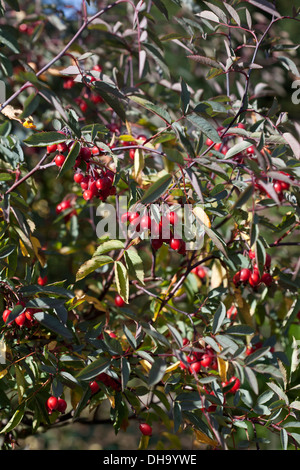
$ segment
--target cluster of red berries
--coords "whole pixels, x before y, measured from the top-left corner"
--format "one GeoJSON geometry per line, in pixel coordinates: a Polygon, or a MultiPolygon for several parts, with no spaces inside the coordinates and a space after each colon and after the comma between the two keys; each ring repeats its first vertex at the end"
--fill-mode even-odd
{"type": "MultiPolygon", "coordinates": [[[[213,370],[218,370],[218,366],[216,357],[212,350],[210,346],[207,346],[204,351],[193,351],[187,355],[186,354],[185,361],[189,364],[188,368],[183,361],[180,361],[180,367],[184,370],[188,369],[191,374],[195,373],[199,373],[203,369],[207,369],[209,368],[213,370]]],[[[183,343],[184,345],[188,343],[186,339],[183,343]]]]}
{"type": "Polygon", "coordinates": [[[104,202],[111,195],[116,195],[116,188],[113,184],[115,175],[113,171],[109,169],[102,169],[100,170],[92,169],[89,173],[85,174],[77,170],[74,175],[74,181],[80,186],[83,191],[82,195],[85,200],[89,201],[96,197],[104,202]]]}
{"type": "MultiPolygon", "coordinates": [[[[76,97],[74,100],[84,114],[88,109],[88,104],[86,100],[89,100],[95,104],[100,103],[104,101],[102,97],[96,93],[87,88],[83,90],[82,96],[76,97]]],[[[63,81],[63,89],[72,89],[76,83],[72,77],[66,77],[63,81]]],[[[87,78],[89,82],[93,82],[97,80],[95,76],[91,74],[87,74],[86,78],[87,78]]],[[[98,72],[102,72],[102,67],[99,65],[94,65],[91,70],[98,72]]]]}
{"type": "Polygon", "coordinates": [[[197,266],[190,271],[202,280],[204,280],[206,278],[207,274],[207,269],[202,266],[197,266]]]}
{"type": "MultiPolygon", "coordinates": [[[[72,204],[70,200],[68,199],[66,199],[64,200],[56,206],[56,213],[59,214],[63,213],[63,212],[67,211],[72,208],[72,204]]],[[[66,215],[64,217],[65,222],[68,222],[71,218],[72,217],[77,215],[77,211],[75,209],[71,211],[66,215]]]]}
{"type": "Polygon", "coordinates": [[[227,390],[223,393],[225,394],[230,393],[235,393],[240,389],[240,385],[241,383],[239,378],[235,376],[232,376],[228,381],[222,382],[222,387],[225,388],[226,386],[227,390]]]}
{"type": "MultiPolygon", "coordinates": [[[[209,148],[212,144],[213,145],[212,150],[214,150],[220,152],[225,156],[229,149],[229,147],[227,144],[231,138],[230,135],[232,134],[228,133],[227,134],[223,139],[225,139],[221,142],[214,144],[214,142],[209,138],[207,138],[205,143],[209,148]]],[[[251,157],[255,154],[255,150],[253,146],[251,144],[245,151],[238,154],[232,157],[240,162],[242,162],[244,158],[245,157],[251,157]]],[[[218,133],[220,137],[225,129],[222,126],[217,128],[218,133]]],[[[245,129],[246,127],[243,123],[239,123],[236,127],[238,128],[245,129]]]]}
{"type": "MultiPolygon", "coordinates": [[[[28,308],[21,313],[13,320],[8,323],[10,325],[16,324],[18,326],[22,328],[24,327],[27,328],[31,328],[37,324],[37,322],[34,317],[34,314],[39,312],[39,309],[28,308]]],[[[11,309],[6,309],[3,311],[2,318],[5,324],[6,323],[8,322],[9,316],[12,311],[11,309]]],[[[16,305],[22,305],[25,309],[25,304],[22,302],[20,302],[16,305]]]]}
{"type": "MultiPolygon", "coordinates": [[[[244,268],[237,272],[233,277],[233,282],[236,287],[243,285],[245,286],[247,283],[252,287],[258,287],[262,283],[269,287],[273,283],[273,278],[269,271],[271,263],[271,258],[269,254],[267,254],[265,263],[264,268],[265,270],[261,276],[257,266],[254,262],[252,269],[244,268]]],[[[251,249],[249,252],[249,258],[254,261],[255,258],[255,254],[251,249]]]]}
{"type": "MultiPolygon", "coordinates": [[[[284,197],[284,191],[288,191],[290,188],[290,184],[287,182],[281,180],[275,179],[273,179],[272,183],[279,200],[282,201],[284,197]]],[[[271,197],[262,185],[259,180],[256,180],[254,184],[255,189],[259,190],[259,192],[271,198],[271,197]]],[[[293,179],[288,173],[282,171],[278,172],[293,179]]],[[[260,180],[265,182],[266,184],[267,182],[267,177],[261,176],[260,180]]]]}
{"type": "MultiPolygon", "coordinates": [[[[128,146],[142,145],[146,142],[147,138],[147,136],[143,134],[139,134],[136,138],[136,141],[133,142],[129,141],[123,141],[121,142],[122,146],[126,148],[128,146]]],[[[135,150],[137,149],[132,148],[130,149],[129,150],[129,156],[131,160],[134,160],[135,154],[135,150]]]]}
{"type": "MultiPolygon", "coordinates": [[[[98,169],[90,161],[93,155],[99,155],[102,151],[99,147],[95,146],[92,148],[82,146],[74,164],[74,182],[81,186],[83,198],[87,201],[89,201],[96,197],[105,202],[108,196],[116,194],[116,187],[113,185],[115,174],[111,169],[98,169]],[[85,173],[79,168],[85,163],[85,173]]],[[[66,157],[65,153],[69,151],[70,146],[63,142],[59,144],[54,144],[47,146],[47,153],[59,152],[54,158],[54,162],[59,167],[63,167],[66,157]]],[[[68,209],[69,201],[65,201],[58,206],[58,212],[68,209]]],[[[75,211],[69,216],[75,215],[75,211]]]]}
{"type": "Polygon", "coordinates": [[[54,396],[51,396],[47,399],[46,404],[46,408],[48,412],[48,414],[52,414],[53,411],[57,411],[61,413],[65,413],[67,406],[67,405],[66,401],[62,398],[58,398],[54,396]]]}
{"type": "Polygon", "coordinates": [[[36,26],[42,22],[39,21],[35,21],[37,22],[25,23],[21,23],[18,28],[19,32],[23,34],[28,34],[26,35],[31,36],[32,35],[34,31],[36,26]]]}
{"type": "Polygon", "coordinates": [[[105,373],[100,373],[96,378],[96,379],[90,382],[89,385],[92,394],[93,394],[97,393],[100,389],[100,387],[98,383],[99,382],[103,383],[104,385],[111,388],[116,391],[120,391],[121,390],[121,386],[120,382],[109,375],[105,373]]]}
{"type": "Polygon", "coordinates": [[[151,245],[154,251],[157,251],[165,242],[169,245],[171,249],[183,255],[186,253],[186,246],[184,240],[183,240],[172,233],[171,227],[174,227],[178,221],[178,215],[176,212],[172,211],[161,217],[159,223],[152,219],[147,213],[141,216],[140,212],[129,212],[124,213],[121,217],[121,222],[124,223],[129,222],[129,229],[136,232],[149,231],[151,238],[151,245]]]}

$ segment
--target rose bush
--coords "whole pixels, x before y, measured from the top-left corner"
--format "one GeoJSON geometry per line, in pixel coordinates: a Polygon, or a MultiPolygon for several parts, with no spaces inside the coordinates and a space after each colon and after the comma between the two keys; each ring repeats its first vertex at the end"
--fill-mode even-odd
{"type": "Polygon", "coordinates": [[[300,135],[296,104],[289,105],[300,62],[292,36],[299,21],[299,8],[256,1],[201,2],[151,1],[82,2],[77,8],[10,0],[0,4],[1,79],[7,92],[1,103],[0,144],[0,229],[1,303],[0,436],[2,449],[18,448],[26,437],[67,422],[71,426],[88,414],[91,425],[101,423],[101,407],[109,403],[111,424],[117,434],[126,430],[133,419],[140,439],[139,448],[180,448],[182,436],[192,434],[196,446],[207,449],[270,448],[271,435],[277,435],[276,448],[297,448],[300,443],[299,426],[299,213],[300,135]]]}

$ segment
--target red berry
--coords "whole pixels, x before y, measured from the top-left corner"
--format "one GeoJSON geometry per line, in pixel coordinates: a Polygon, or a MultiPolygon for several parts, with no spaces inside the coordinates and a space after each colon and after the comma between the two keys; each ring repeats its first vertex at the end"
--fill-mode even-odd
{"type": "Polygon", "coordinates": [[[68,149],[68,147],[66,143],[64,142],[57,144],[57,150],[62,153],[66,152],[68,149]]]}
{"type": "MultiPolygon", "coordinates": [[[[6,323],[7,320],[9,315],[10,315],[11,311],[10,309],[5,309],[3,312],[2,317],[4,322],[6,323]]],[[[11,321],[10,324],[12,323],[11,321]]]]}
{"type": "Polygon", "coordinates": [[[118,294],[115,297],[115,301],[114,301],[116,306],[119,307],[123,307],[125,304],[125,302],[122,297],[118,294]]]}
{"type": "Polygon", "coordinates": [[[78,184],[82,183],[84,179],[84,175],[80,172],[78,172],[74,174],[74,182],[78,183],[78,184]]]}
{"type": "Polygon", "coordinates": [[[93,395],[94,394],[98,392],[100,388],[97,382],[95,381],[91,381],[89,384],[90,389],[93,395]]]}
{"type": "Polygon", "coordinates": [[[65,200],[63,201],[62,201],[60,205],[61,205],[61,210],[63,211],[71,207],[71,203],[70,200],[65,200]]]}
{"type": "Polygon", "coordinates": [[[211,139],[207,138],[205,144],[208,146],[210,146],[214,143],[211,139]]]}
{"type": "Polygon", "coordinates": [[[245,268],[240,271],[240,281],[242,282],[246,282],[248,281],[251,274],[251,270],[249,269],[245,268]]]}
{"type": "Polygon", "coordinates": [[[268,254],[266,254],[265,267],[266,268],[270,268],[271,262],[271,256],[268,254]]]}
{"type": "Polygon", "coordinates": [[[64,413],[66,411],[67,405],[66,401],[64,399],[60,398],[58,398],[57,411],[62,412],[60,413],[64,413]]]}
{"type": "Polygon", "coordinates": [[[129,149],[129,157],[133,160],[134,160],[135,154],[135,149],[129,149]]]}
{"type": "Polygon", "coordinates": [[[86,175],[80,184],[82,190],[87,190],[89,186],[89,182],[90,180],[88,176],[87,177],[86,175]]]}
{"type": "Polygon", "coordinates": [[[25,324],[26,320],[25,312],[22,313],[18,316],[15,318],[15,322],[18,326],[22,327],[25,324]]]}
{"type": "Polygon", "coordinates": [[[84,160],[89,160],[91,156],[92,152],[91,152],[90,148],[86,147],[82,147],[80,150],[79,154],[79,158],[82,158],[84,160]]]}
{"type": "Polygon", "coordinates": [[[262,282],[268,287],[272,284],[273,278],[269,273],[264,273],[261,278],[261,282],[262,282]]]}
{"type": "Polygon", "coordinates": [[[59,167],[62,167],[65,161],[65,157],[63,155],[59,154],[54,158],[54,160],[55,164],[59,167]]]}
{"type": "Polygon", "coordinates": [[[238,312],[237,313],[237,309],[236,306],[232,305],[227,311],[227,318],[232,319],[230,320],[235,320],[236,317],[238,312]]]}
{"type": "Polygon", "coordinates": [[[56,410],[58,405],[58,399],[54,396],[52,396],[48,398],[47,402],[47,406],[50,411],[56,410]]]}
{"type": "Polygon", "coordinates": [[[140,225],[142,230],[146,230],[151,229],[151,224],[152,222],[150,216],[146,215],[145,215],[141,218],[140,225]]]}
{"type": "Polygon", "coordinates": [[[233,277],[233,283],[236,285],[234,286],[238,286],[240,283],[240,272],[238,271],[233,277]]]}
{"type": "Polygon", "coordinates": [[[238,123],[237,127],[242,129],[246,129],[246,126],[242,123],[238,123]]]}
{"type": "Polygon", "coordinates": [[[249,250],[248,254],[250,259],[255,259],[255,252],[253,250],[249,250]]]}
{"type": "Polygon", "coordinates": [[[281,194],[282,192],[282,186],[280,181],[276,181],[273,186],[275,191],[277,194],[281,194]]]}
{"type": "Polygon", "coordinates": [[[140,217],[139,213],[137,212],[132,212],[134,213],[130,213],[129,220],[130,223],[132,224],[136,224],[138,221],[140,217]]]}
{"type": "Polygon", "coordinates": [[[248,155],[252,155],[256,152],[255,151],[253,146],[249,146],[247,149],[247,153],[248,155]]]}
{"type": "Polygon", "coordinates": [[[52,153],[56,151],[57,150],[57,146],[56,144],[52,144],[52,145],[47,146],[47,153],[52,153]]]}
{"type": "Polygon", "coordinates": [[[111,179],[105,176],[101,177],[97,180],[96,185],[99,190],[106,190],[111,188],[112,184],[111,179]]]}
{"type": "Polygon", "coordinates": [[[152,434],[152,428],[149,424],[145,423],[141,423],[139,426],[139,428],[142,434],[146,436],[151,436],[152,434]]]}
{"type": "Polygon", "coordinates": [[[167,212],[167,217],[171,225],[173,225],[177,224],[178,220],[178,214],[176,212],[172,211],[168,213],[167,212]]]}
{"type": "Polygon", "coordinates": [[[87,201],[91,200],[93,197],[93,191],[89,189],[88,189],[86,190],[85,190],[83,194],[83,198],[87,201]]]}
{"type": "Polygon", "coordinates": [[[204,279],[206,276],[206,271],[204,267],[200,266],[199,266],[195,269],[197,269],[197,275],[200,279],[204,279]]]}
{"type": "Polygon", "coordinates": [[[240,385],[240,381],[237,377],[233,376],[232,376],[229,381],[229,383],[233,383],[234,384],[230,390],[231,393],[235,393],[238,389],[239,391],[240,385]]]}
{"type": "Polygon", "coordinates": [[[201,369],[201,362],[199,361],[195,361],[197,362],[193,362],[190,366],[189,369],[191,373],[196,372],[194,373],[199,373],[201,369]]]}
{"type": "Polygon", "coordinates": [[[206,368],[210,366],[212,362],[213,358],[211,355],[207,354],[203,354],[203,355],[200,361],[201,366],[206,368]]]}
{"type": "Polygon", "coordinates": [[[102,68],[100,65],[97,64],[93,66],[92,69],[92,70],[100,72],[102,72],[103,69],[102,68]]]}
{"type": "Polygon", "coordinates": [[[257,271],[253,271],[249,278],[249,284],[253,287],[258,286],[260,283],[260,277],[258,272],[257,271]]]}
{"type": "Polygon", "coordinates": [[[170,246],[173,250],[178,251],[179,251],[182,246],[182,240],[180,239],[175,238],[171,238],[170,242],[170,246]]]}
{"type": "Polygon", "coordinates": [[[38,285],[43,286],[47,284],[48,280],[47,276],[41,277],[43,276],[39,276],[37,280],[38,285]]]}
{"type": "Polygon", "coordinates": [[[121,222],[124,223],[128,222],[130,218],[131,214],[131,212],[127,212],[123,214],[122,214],[121,218],[121,222]]]}
{"type": "Polygon", "coordinates": [[[138,135],[136,139],[142,142],[142,144],[147,140],[147,136],[143,135],[145,134],[141,134],[139,135],[138,135]]]}
{"type": "Polygon", "coordinates": [[[152,239],[151,244],[153,250],[156,251],[163,245],[163,240],[158,238],[154,238],[156,239],[152,239]]]}

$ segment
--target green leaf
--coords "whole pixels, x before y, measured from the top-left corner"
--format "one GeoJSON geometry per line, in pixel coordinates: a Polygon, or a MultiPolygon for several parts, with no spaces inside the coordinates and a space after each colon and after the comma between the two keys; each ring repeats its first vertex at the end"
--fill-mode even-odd
{"type": "Polygon", "coordinates": [[[144,285],[144,271],[143,262],[137,251],[134,247],[130,247],[130,248],[126,250],[124,254],[125,260],[129,275],[140,282],[144,285]]]}
{"type": "Polygon", "coordinates": [[[35,319],[41,323],[45,328],[50,330],[59,335],[67,339],[72,339],[73,337],[73,333],[55,316],[48,314],[44,312],[38,312],[34,314],[35,319]]]}
{"type": "Polygon", "coordinates": [[[32,93],[25,101],[23,107],[23,111],[20,116],[21,119],[23,119],[29,116],[35,112],[38,107],[40,103],[40,98],[36,93],[32,93]]]}
{"type": "Polygon", "coordinates": [[[250,335],[254,333],[254,329],[250,326],[246,325],[235,325],[230,327],[229,327],[226,332],[228,334],[242,336],[246,335],[250,335]]]}
{"type": "Polygon", "coordinates": [[[76,376],[77,379],[85,381],[88,381],[94,378],[101,373],[106,371],[109,368],[110,364],[110,359],[109,359],[101,357],[92,362],[81,370],[76,376]]]}
{"type": "Polygon", "coordinates": [[[124,249],[124,242],[123,242],[120,240],[109,240],[104,242],[98,247],[93,255],[93,257],[95,256],[99,256],[105,253],[116,250],[124,249]]]}
{"type": "Polygon", "coordinates": [[[281,399],[288,405],[289,405],[289,400],[286,394],[279,386],[272,382],[267,382],[267,384],[279,397],[281,399]]]}
{"type": "Polygon", "coordinates": [[[288,444],[288,434],[286,430],[282,428],[281,427],[280,434],[280,441],[281,439],[282,448],[285,450],[287,450],[288,444]]]}
{"type": "Polygon", "coordinates": [[[158,116],[162,119],[168,124],[170,124],[172,120],[170,115],[169,114],[166,110],[139,96],[133,95],[129,97],[131,100],[148,110],[152,112],[158,116]]]}
{"type": "Polygon", "coordinates": [[[121,361],[121,378],[122,390],[125,390],[125,388],[128,382],[130,377],[130,373],[131,369],[130,364],[126,358],[122,356],[121,361]]]}
{"type": "Polygon", "coordinates": [[[254,192],[254,187],[251,185],[250,185],[242,192],[235,203],[232,208],[232,211],[236,209],[241,208],[248,200],[253,194],[254,192]]]}
{"type": "Polygon", "coordinates": [[[242,152],[252,145],[252,142],[246,140],[242,140],[244,141],[238,143],[234,145],[226,152],[225,159],[228,159],[242,152]]]}
{"type": "Polygon", "coordinates": [[[148,382],[148,387],[152,387],[161,381],[165,373],[167,366],[165,361],[161,358],[157,358],[152,365],[152,366],[149,373],[148,382]]]}
{"type": "Polygon", "coordinates": [[[226,316],[226,309],[225,305],[221,302],[214,315],[212,328],[213,334],[216,334],[219,330],[221,327],[226,316]]]}
{"type": "Polygon", "coordinates": [[[10,432],[12,430],[20,423],[24,415],[25,409],[25,402],[23,403],[21,403],[17,409],[12,417],[0,432],[1,434],[10,432]]]}
{"type": "Polygon", "coordinates": [[[202,117],[197,115],[198,114],[192,114],[188,116],[187,117],[188,121],[190,122],[198,129],[202,132],[215,143],[220,143],[222,142],[220,137],[217,131],[212,125],[212,124],[202,117]]]}
{"type": "Polygon", "coordinates": [[[165,193],[169,186],[172,180],[172,176],[170,174],[166,174],[155,182],[145,193],[141,199],[141,203],[146,204],[148,204],[154,202],[158,199],[165,193]]]}
{"type": "Polygon", "coordinates": [[[137,342],[131,331],[129,329],[124,323],[123,325],[123,330],[127,340],[131,347],[135,350],[137,347],[137,342]]]}
{"type": "Polygon", "coordinates": [[[41,132],[35,133],[31,135],[26,139],[25,138],[24,142],[27,146],[38,147],[45,147],[51,144],[57,144],[65,141],[69,139],[68,138],[67,136],[58,132],[52,131],[48,132],[41,132]]]}
{"type": "Polygon", "coordinates": [[[16,246],[14,245],[6,245],[0,249],[0,259],[2,259],[8,257],[16,248],[16,246]]]}
{"type": "Polygon", "coordinates": [[[11,35],[7,30],[0,27],[0,43],[1,43],[8,47],[13,52],[18,54],[20,52],[18,43],[14,36],[11,35]]]}
{"type": "Polygon", "coordinates": [[[183,114],[185,114],[188,112],[190,99],[190,93],[186,84],[184,80],[181,77],[181,102],[183,114]]]}
{"type": "Polygon", "coordinates": [[[72,145],[60,170],[59,175],[61,176],[67,171],[73,167],[74,167],[76,159],[79,153],[81,146],[80,148],[80,143],[76,140],[72,145]]]}
{"type": "Polygon", "coordinates": [[[225,242],[218,233],[213,229],[206,226],[208,225],[202,224],[202,226],[204,230],[208,236],[212,241],[217,248],[221,251],[226,258],[228,258],[226,243],[225,242]]]}
{"type": "Polygon", "coordinates": [[[94,271],[104,265],[114,262],[114,261],[111,257],[101,255],[103,256],[95,256],[81,265],[76,274],[76,281],[77,281],[81,280],[94,271]]]}
{"type": "Polygon", "coordinates": [[[124,302],[128,304],[129,290],[129,281],[128,272],[125,266],[119,261],[115,261],[114,265],[115,267],[115,275],[117,290],[119,294],[122,298],[124,302]]]}

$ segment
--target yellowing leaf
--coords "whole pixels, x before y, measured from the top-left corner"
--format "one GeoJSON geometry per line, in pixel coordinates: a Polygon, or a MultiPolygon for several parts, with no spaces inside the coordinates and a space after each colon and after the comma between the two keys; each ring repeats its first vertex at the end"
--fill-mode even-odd
{"type": "Polygon", "coordinates": [[[148,361],[144,359],[143,358],[140,362],[140,363],[143,367],[148,374],[152,366],[149,361],[148,361]]]}
{"type": "Polygon", "coordinates": [[[243,320],[247,325],[253,327],[253,316],[254,312],[251,312],[249,304],[243,298],[239,289],[236,289],[235,293],[235,297],[236,303],[238,307],[243,320]]]}
{"type": "Polygon", "coordinates": [[[110,402],[112,408],[114,409],[115,407],[115,397],[113,396],[109,396],[107,397],[110,402]]]}
{"type": "Polygon", "coordinates": [[[175,370],[179,367],[180,363],[180,361],[177,361],[177,362],[173,364],[168,367],[167,368],[165,372],[168,373],[175,370]]]}
{"type": "Polygon", "coordinates": [[[105,312],[106,310],[105,306],[96,298],[92,296],[86,295],[85,294],[81,296],[76,295],[71,301],[73,308],[76,306],[76,307],[85,302],[86,302],[93,305],[97,310],[105,312]]]}
{"type": "Polygon", "coordinates": [[[193,210],[193,212],[197,219],[202,223],[209,228],[211,227],[211,222],[209,218],[205,212],[200,206],[196,206],[193,210]]]}
{"type": "Polygon", "coordinates": [[[46,259],[41,249],[42,248],[40,242],[37,238],[30,235],[30,239],[34,253],[43,268],[46,264],[46,259]]]}
{"type": "Polygon", "coordinates": [[[0,379],[1,379],[8,373],[8,369],[2,369],[4,370],[0,371],[0,379]]]}
{"type": "Polygon", "coordinates": [[[21,239],[19,240],[21,252],[24,257],[30,257],[30,255],[27,250],[25,245],[21,239]]]}
{"type": "Polygon", "coordinates": [[[217,447],[218,445],[217,441],[215,440],[210,439],[207,435],[198,430],[194,430],[196,437],[197,440],[202,443],[205,444],[209,445],[213,447],[217,447]]]}
{"type": "Polygon", "coordinates": [[[228,362],[217,356],[218,369],[220,376],[222,382],[226,382],[227,378],[228,364],[229,366],[228,362]]]}
{"type": "Polygon", "coordinates": [[[136,142],[136,138],[131,135],[127,134],[124,134],[119,136],[119,140],[125,142],[136,142]]]}
{"type": "Polygon", "coordinates": [[[215,260],[214,264],[213,262],[210,279],[211,290],[212,289],[218,288],[220,285],[224,284],[224,287],[227,287],[227,278],[226,274],[227,274],[225,269],[222,265],[219,260],[215,260]]]}

